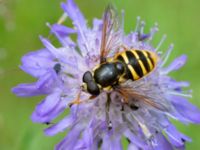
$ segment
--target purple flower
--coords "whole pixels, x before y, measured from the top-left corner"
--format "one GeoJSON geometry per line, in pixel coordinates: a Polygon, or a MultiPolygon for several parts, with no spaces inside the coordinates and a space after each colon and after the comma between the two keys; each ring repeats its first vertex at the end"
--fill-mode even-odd
{"type": "Polygon", "coordinates": [[[191,97],[190,90],[184,89],[189,86],[189,82],[177,81],[168,75],[170,72],[178,70],[185,64],[187,57],[183,55],[177,58],[167,67],[165,65],[173,48],[172,44],[163,54],[160,50],[160,46],[166,37],[164,36],[156,47],[151,45],[154,36],[158,29],[157,25],[151,28],[150,33],[146,34],[143,31],[145,23],[138,18],[137,22],[136,29],[127,35],[123,31],[123,27],[111,30],[112,40],[108,38],[110,51],[108,55],[110,58],[123,49],[118,49],[122,44],[130,49],[147,50],[158,55],[159,59],[154,70],[150,73],[139,80],[134,81],[128,80],[122,84],[122,88],[127,87],[136,93],[137,97],[128,97],[128,103],[124,103],[124,98],[117,90],[113,89],[109,91],[101,91],[99,95],[90,100],[91,93],[82,90],[83,80],[84,73],[89,70],[91,71],[100,63],[100,52],[102,41],[103,19],[94,19],[92,28],[87,26],[87,22],[73,0],[68,0],[68,2],[62,4],[64,15],[71,19],[74,27],[72,28],[59,24],[49,25],[51,32],[61,43],[60,47],[53,46],[48,38],[39,37],[44,45],[43,49],[27,54],[22,57],[22,62],[21,69],[38,79],[35,83],[20,84],[13,88],[13,92],[18,96],[26,97],[40,95],[46,95],[46,98],[36,106],[31,118],[34,122],[46,124],[50,126],[44,131],[47,136],[53,136],[58,133],[68,131],[67,136],[54,148],[58,150],[98,150],[99,148],[103,150],[123,150],[121,140],[125,139],[129,142],[128,150],[137,150],[141,149],[148,150],[160,149],[164,150],[177,149],[184,149],[186,141],[191,141],[191,139],[179,132],[169,119],[172,118],[185,124],[190,123],[200,123],[200,110],[195,106],[189,103],[187,99],[191,97]],[[60,121],[55,124],[55,119],[65,111],[70,108],[68,115],[60,121]],[[77,97],[84,101],[79,104],[75,104],[70,107],[68,106],[77,97]],[[71,37],[77,36],[77,40],[71,37]],[[109,108],[107,106],[109,99],[109,108]]]}

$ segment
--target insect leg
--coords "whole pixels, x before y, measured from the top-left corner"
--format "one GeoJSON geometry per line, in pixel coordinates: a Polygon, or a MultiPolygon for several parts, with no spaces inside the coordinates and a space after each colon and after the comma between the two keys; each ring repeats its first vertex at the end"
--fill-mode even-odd
{"type": "Polygon", "coordinates": [[[128,104],[129,100],[128,102],[128,97],[124,91],[117,89],[118,92],[122,95],[123,99],[123,103],[128,104]]]}
{"type": "Polygon", "coordinates": [[[80,91],[77,96],[77,98],[68,104],[69,107],[73,107],[71,106],[75,104],[80,104],[81,102],[80,98],[81,94],[81,91],[80,91]]]}
{"type": "Polygon", "coordinates": [[[77,98],[69,103],[68,106],[71,107],[75,104],[78,104],[76,105],[83,103],[88,102],[88,101],[93,99],[97,97],[95,96],[91,96],[87,99],[86,100],[82,100],[80,99],[81,93],[83,91],[80,91],[77,96],[77,98]]]}
{"type": "Polygon", "coordinates": [[[108,93],[107,96],[106,109],[106,121],[108,126],[108,130],[111,130],[112,128],[112,122],[110,120],[109,113],[111,100],[110,95],[110,93],[108,93]]]}

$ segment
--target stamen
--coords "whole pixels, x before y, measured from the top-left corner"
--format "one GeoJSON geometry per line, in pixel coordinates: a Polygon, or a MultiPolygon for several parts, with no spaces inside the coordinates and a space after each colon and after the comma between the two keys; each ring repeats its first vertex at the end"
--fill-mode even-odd
{"type": "Polygon", "coordinates": [[[138,124],[141,128],[144,134],[147,138],[147,139],[151,139],[153,135],[152,135],[147,126],[140,121],[139,120],[135,115],[134,116],[132,112],[131,116],[136,120],[138,124]]]}
{"type": "MultiPolygon", "coordinates": [[[[65,13],[63,13],[63,14],[59,19],[57,22],[57,24],[63,24],[63,23],[67,18],[69,16],[65,13]]],[[[49,40],[52,34],[52,32],[56,35],[59,40],[61,40],[62,44],[63,43],[61,39],[63,38],[59,38],[55,31],[52,31],[52,30],[51,26],[48,22],[47,25],[51,30],[51,31],[48,36],[48,38],[49,40]]]]}
{"type": "Polygon", "coordinates": [[[163,67],[167,61],[170,55],[172,50],[173,50],[174,46],[175,45],[171,44],[170,45],[166,53],[165,52],[165,56],[164,54],[162,59],[163,59],[162,65],[161,63],[161,67],[163,67]]]}
{"type": "Polygon", "coordinates": [[[64,38],[61,37],[49,23],[47,23],[48,28],[49,27],[51,31],[48,37],[48,40],[50,38],[53,33],[55,36],[61,43],[64,47],[68,47],[69,46],[67,42],[66,42],[64,38]]]}
{"type": "Polygon", "coordinates": [[[192,95],[190,94],[182,93],[174,91],[169,91],[168,93],[172,95],[180,96],[185,97],[192,98],[192,95]]]}
{"type": "Polygon", "coordinates": [[[142,35],[144,34],[145,21],[141,21],[140,31],[139,34],[142,35]]]}
{"type": "Polygon", "coordinates": [[[154,140],[153,135],[150,140],[149,138],[149,141],[152,145],[154,147],[158,145],[158,141],[156,140],[154,140]]]}
{"type": "Polygon", "coordinates": [[[158,26],[158,25],[159,24],[155,23],[154,27],[151,28],[150,32],[150,36],[147,42],[150,43],[148,42],[152,41],[153,37],[154,37],[155,33],[157,33],[159,29],[158,26]]]}
{"type": "Polygon", "coordinates": [[[167,35],[166,37],[166,33],[165,36],[164,34],[157,46],[155,50],[156,52],[158,50],[166,39],[167,35]]]}
{"type": "Polygon", "coordinates": [[[112,128],[112,122],[110,121],[108,125],[108,130],[111,130],[112,128]]]}
{"type": "Polygon", "coordinates": [[[162,51],[158,51],[157,53],[160,57],[163,53],[162,51]]]}
{"type": "Polygon", "coordinates": [[[136,23],[135,32],[138,32],[140,23],[140,16],[138,16],[137,19],[136,23]]]}
{"type": "Polygon", "coordinates": [[[67,18],[68,16],[65,12],[59,19],[57,22],[57,24],[63,24],[63,23],[67,18]]]}
{"type": "Polygon", "coordinates": [[[168,87],[176,88],[183,87],[188,87],[190,85],[189,82],[183,81],[176,82],[178,81],[170,83],[172,85],[168,87]]]}

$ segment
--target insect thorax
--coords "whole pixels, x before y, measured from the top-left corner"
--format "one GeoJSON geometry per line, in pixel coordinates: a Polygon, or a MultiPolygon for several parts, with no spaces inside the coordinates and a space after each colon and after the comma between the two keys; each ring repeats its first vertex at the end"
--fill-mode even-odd
{"type": "Polygon", "coordinates": [[[94,79],[100,86],[104,88],[110,86],[112,86],[118,84],[118,81],[120,77],[124,72],[125,71],[124,64],[119,61],[115,61],[117,62],[107,62],[102,64],[97,68],[94,70],[94,79]]]}

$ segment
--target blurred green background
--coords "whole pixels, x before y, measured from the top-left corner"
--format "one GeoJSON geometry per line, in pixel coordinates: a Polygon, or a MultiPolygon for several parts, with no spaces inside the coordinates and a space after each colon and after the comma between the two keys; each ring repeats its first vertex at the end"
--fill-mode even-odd
{"type": "MultiPolygon", "coordinates": [[[[30,116],[36,104],[41,101],[42,97],[26,98],[19,98],[10,92],[11,87],[23,82],[30,82],[35,80],[18,69],[20,62],[20,58],[29,51],[36,50],[43,47],[37,36],[42,35],[47,36],[49,32],[46,22],[55,23],[62,13],[60,6],[61,0],[0,0],[0,150],[46,150],[53,149],[54,145],[60,141],[64,137],[65,133],[63,133],[53,137],[46,137],[42,131],[46,125],[34,124],[30,121],[30,116]]],[[[200,0],[116,0],[111,2],[114,3],[119,10],[124,8],[125,12],[125,31],[128,32],[135,27],[136,17],[139,16],[146,21],[146,25],[145,32],[148,32],[150,27],[156,22],[159,23],[160,31],[156,36],[154,43],[158,42],[162,35],[166,33],[168,37],[162,48],[165,50],[172,41],[176,45],[171,56],[170,60],[183,53],[188,54],[188,62],[181,70],[172,74],[177,80],[189,80],[191,83],[191,87],[193,90],[193,95],[192,102],[200,107],[200,86],[199,82],[200,72],[200,40],[199,36],[200,32],[200,0]]],[[[90,25],[92,17],[101,17],[103,11],[108,1],[106,0],[75,0],[75,1],[83,12],[88,20],[90,25]]],[[[193,142],[187,144],[187,149],[194,150],[200,148],[200,126],[196,125],[190,125],[186,126],[176,123],[178,128],[184,133],[192,138],[193,142]]]]}

